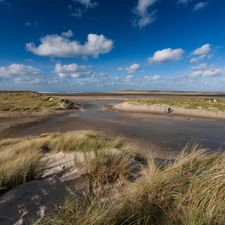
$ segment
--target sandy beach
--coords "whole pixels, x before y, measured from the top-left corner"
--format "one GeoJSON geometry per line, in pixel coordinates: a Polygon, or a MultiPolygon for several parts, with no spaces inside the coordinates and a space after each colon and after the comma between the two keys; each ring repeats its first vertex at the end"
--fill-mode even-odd
{"type": "Polygon", "coordinates": [[[168,108],[170,108],[174,111],[171,112],[171,114],[188,116],[199,117],[218,118],[224,119],[225,117],[225,112],[221,111],[211,110],[212,111],[201,109],[188,109],[183,107],[166,105],[167,104],[155,105],[136,105],[125,102],[124,102],[117,104],[113,105],[113,109],[121,111],[132,112],[154,113],[164,114],[168,114],[168,108]]]}

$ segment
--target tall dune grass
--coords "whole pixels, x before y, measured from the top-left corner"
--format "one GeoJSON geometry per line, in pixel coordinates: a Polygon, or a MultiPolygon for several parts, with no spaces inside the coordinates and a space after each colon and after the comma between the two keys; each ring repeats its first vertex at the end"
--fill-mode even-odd
{"type": "Polygon", "coordinates": [[[36,178],[38,166],[39,164],[39,160],[41,156],[40,149],[41,144],[42,146],[42,141],[33,139],[8,139],[0,141],[0,194],[1,194],[20,184],[25,183],[36,178]]]}
{"type": "Polygon", "coordinates": [[[173,163],[159,167],[151,160],[145,165],[137,154],[132,152],[124,145],[120,139],[113,140],[92,132],[71,132],[63,134],[47,134],[40,137],[31,137],[23,139],[8,139],[0,141],[0,195],[18,185],[37,178],[37,171],[39,167],[39,161],[46,153],[69,152],[74,152],[75,166],[81,169],[84,175],[90,179],[88,193],[77,193],[66,201],[56,212],[36,222],[35,224],[42,225],[152,225],[225,225],[225,153],[215,154],[209,154],[194,147],[192,151],[183,151],[173,163]]]}
{"type": "MultiPolygon", "coordinates": [[[[68,152],[78,152],[83,154],[86,165],[88,161],[90,162],[89,173],[94,172],[94,170],[96,175],[103,163],[109,163],[109,155],[103,157],[104,154],[114,148],[118,149],[123,147],[121,139],[117,139],[113,140],[100,135],[97,133],[89,131],[79,132],[70,132],[62,134],[56,133],[43,135],[42,137],[31,137],[19,139],[6,139],[0,141],[0,194],[5,192],[16,186],[37,178],[39,166],[39,162],[42,156],[47,153],[68,152]],[[91,164],[91,158],[84,154],[90,152],[95,155],[95,159],[93,159],[91,164]]],[[[111,163],[115,162],[114,166],[117,165],[117,170],[119,166],[119,159],[118,161],[115,156],[111,159],[111,163]]],[[[120,166],[124,165],[122,162],[123,158],[120,157],[120,166]]]]}
{"type": "Polygon", "coordinates": [[[124,185],[113,190],[108,196],[101,199],[90,199],[82,204],[77,204],[75,200],[67,201],[65,205],[56,213],[36,223],[40,225],[122,225],[202,225],[225,225],[225,154],[215,155],[207,155],[204,150],[198,150],[187,154],[183,153],[178,157],[174,163],[163,168],[159,169],[154,163],[154,161],[150,161],[148,167],[144,169],[141,177],[133,183],[128,182],[124,185]]]}

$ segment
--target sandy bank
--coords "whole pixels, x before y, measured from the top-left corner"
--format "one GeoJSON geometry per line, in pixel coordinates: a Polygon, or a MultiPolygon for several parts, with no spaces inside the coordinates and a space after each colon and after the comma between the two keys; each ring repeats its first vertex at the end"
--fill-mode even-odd
{"type": "Polygon", "coordinates": [[[170,114],[183,115],[185,115],[197,117],[203,117],[216,118],[220,118],[225,119],[225,112],[221,111],[212,110],[196,109],[189,109],[177,106],[171,106],[165,104],[155,105],[136,105],[125,102],[117,104],[116,103],[113,107],[114,109],[122,111],[135,112],[139,112],[158,113],[168,113],[168,108],[171,107],[171,109],[174,111],[170,114]]]}

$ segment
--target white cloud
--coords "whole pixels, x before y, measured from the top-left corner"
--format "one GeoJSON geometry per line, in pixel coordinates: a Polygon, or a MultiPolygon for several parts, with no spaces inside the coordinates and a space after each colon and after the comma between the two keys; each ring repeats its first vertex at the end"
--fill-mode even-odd
{"type": "Polygon", "coordinates": [[[204,55],[199,55],[201,56],[191,58],[190,61],[190,63],[197,63],[204,59],[205,58],[207,57],[204,55]]]}
{"type": "Polygon", "coordinates": [[[198,48],[193,51],[193,55],[207,55],[211,53],[211,45],[207,43],[207,44],[204,45],[199,48],[198,48]]]}
{"type": "Polygon", "coordinates": [[[126,68],[127,73],[130,74],[134,73],[140,70],[141,66],[139,64],[135,63],[136,64],[133,64],[126,68]]]}
{"type": "Polygon", "coordinates": [[[82,44],[75,40],[71,40],[67,37],[65,37],[65,34],[71,36],[72,32],[68,31],[69,32],[66,32],[61,35],[48,35],[44,37],[41,38],[40,41],[41,42],[39,46],[35,46],[35,44],[33,43],[27,43],[26,46],[27,51],[29,51],[36,55],[42,56],[59,57],[72,57],[70,58],[77,57],[83,57],[81,58],[93,57],[97,58],[100,54],[104,54],[108,53],[112,50],[113,46],[113,41],[109,39],[107,39],[104,35],[90,34],[88,35],[86,43],[82,44]]]}
{"type": "Polygon", "coordinates": [[[55,73],[61,78],[80,78],[84,77],[91,76],[95,75],[95,73],[91,71],[89,71],[90,66],[79,65],[75,63],[73,64],[63,65],[59,63],[58,62],[55,66],[55,73]]]}
{"type": "Polygon", "coordinates": [[[35,83],[40,83],[42,80],[42,74],[41,70],[37,69],[33,67],[21,64],[11,64],[11,65],[4,67],[0,67],[0,79],[6,80],[11,79],[18,83],[20,82],[35,83]]]}
{"type": "Polygon", "coordinates": [[[138,18],[135,20],[133,24],[135,26],[139,26],[137,27],[142,28],[154,22],[156,18],[156,10],[149,11],[149,8],[153,6],[158,0],[138,0],[138,2],[137,6],[136,6],[133,11],[135,15],[136,14],[138,18]]]}
{"type": "Polygon", "coordinates": [[[214,76],[223,75],[225,74],[225,70],[220,68],[218,68],[216,69],[203,70],[199,70],[192,72],[192,74],[191,75],[195,77],[203,76],[204,77],[209,77],[214,76]]]}
{"type": "Polygon", "coordinates": [[[141,68],[140,64],[135,63],[125,68],[121,67],[118,67],[117,70],[120,71],[126,71],[127,74],[132,74],[140,70],[141,68]]]}
{"type": "Polygon", "coordinates": [[[185,52],[183,49],[179,48],[180,49],[174,49],[168,48],[166,49],[160,50],[155,52],[153,56],[148,59],[150,63],[160,63],[174,61],[178,60],[182,58],[185,52]]]}
{"type": "Polygon", "coordinates": [[[194,6],[193,11],[198,11],[207,7],[209,3],[207,2],[200,2],[198,3],[194,6]]]}
{"type": "Polygon", "coordinates": [[[195,70],[203,70],[208,68],[208,64],[206,63],[202,63],[196,66],[193,66],[192,69],[195,70]]]}
{"type": "Polygon", "coordinates": [[[145,76],[144,79],[146,81],[155,81],[160,80],[161,76],[159,75],[151,75],[153,76],[149,75],[147,76],[145,76]]]}
{"type": "Polygon", "coordinates": [[[192,78],[193,77],[212,77],[216,76],[225,75],[225,68],[216,66],[214,65],[209,65],[205,63],[199,65],[191,68],[195,70],[191,73],[192,78]]]}
{"type": "Polygon", "coordinates": [[[42,82],[43,80],[42,79],[37,77],[33,77],[31,80],[31,78],[27,76],[28,77],[17,77],[14,79],[15,83],[25,83],[34,84],[38,84],[42,82]]]}
{"type": "Polygon", "coordinates": [[[208,43],[206,44],[205,44],[199,48],[195,49],[192,54],[195,56],[196,57],[194,57],[190,59],[190,63],[197,63],[206,58],[206,57],[210,57],[211,51],[212,53],[212,48],[210,44],[208,43]]]}
{"type": "Polygon", "coordinates": [[[133,81],[134,78],[133,75],[128,75],[125,77],[125,81],[129,82],[133,81]]]}

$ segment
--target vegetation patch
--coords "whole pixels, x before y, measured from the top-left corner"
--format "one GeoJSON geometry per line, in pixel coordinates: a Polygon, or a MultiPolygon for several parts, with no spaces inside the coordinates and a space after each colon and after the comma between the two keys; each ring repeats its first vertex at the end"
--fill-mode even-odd
{"type": "Polygon", "coordinates": [[[32,137],[21,139],[7,139],[0,141],[0,194],[4,193],[17,185],[25,183],[31,180],[38,179],[40,163],[40,159],[48,153],[53,153],[63,152],[74,153],[74,164],[78,167],[85,168],[84,173],[93,176],[97,176],[98,173],[107,176],[106,171],[113,176],[117,178],[121,177],[121,174],[125,175],[125,161],[122,155],[127,154],[127,150],[120,139],[113,140],[90,131],[71,132],[63,134],[56,133],[43,135],[39,137],[32,137]],[[119,174],[112,175],[111,168],[115,171],[121,170],[119,174]],[[102,165],[105,165],[105,170],[103,174],[102,165]],[[113,153],[112,149],[117,149],[118,152],[113,153]]]}
{"type": "Polygon", "coordinates": [[[0,111],[5,112],[37,112],[45,110],[46,110],[68,109],[73,108],[73,104],[71,101],[67,100],[63,100],[59,98],[53,97],[49,97],[42,94],[31,92],[6,92],[8,93],[1,92],[0,95],[0,111]]]}
{"type": "Polygon", "coordinates": [[[76,191],[69,195],[64,204],[55,210],[49,211],[47,215],[33,224],[38,225],[143,225],[225,225],[225,153],[215,154],[208,154],[203,150],[193,149],[190,153],[182,152],[174,162],[161,167],[157,166],[153,159],[144,159],[124,145],[121,139],[113,140],[94,132],[86,131],[61,134],[56,133],[50,134],[44,134],[39,137],[33,137],[21,139],[7,139],[0,141],[0,190],[1,194],[20,184],[39,178],[39,168],[42,157],[51,154],[62,152],[70,154],[74,152],[74,167],[79,170],[86,179],[85,190],[76,191]]]}
{"type": "Polygon", "coordinates": [[[38,165],[40,157],[39,147],[40,147],[38,142],[27,140],[19,141],[21,140],[13,140],[5,140],[0,142],[0,194],[2,194],[14,187],[20,184],[26,183],[27,182],[36,179],[38,165]]]}
{"type": "Polygon", "coordinates": [[[212,98],[190,97],[164,97],[162,98],[148,98],[131,100],[127,100],[126,102],[132,105],[138,105],[142,106],[142,105],[146,106],[155,105],[162,105],[177,106],[188,109],[197,109],[212,110],[225,111],[225,99],[221,98],[216,98],[218,99],[212,98]]]}
{"type": "Polygon", "coordinates": [[[176,159],[175,163],[166,167],[160,169],[155,165],[153,161],[150,161],[148,167],[143,169],[142,176],[134,182],[128,182],[124,185],[112,190],[108,195],[102,198],[96,197],[91,198],[87,195],[82,197],[82,201],[78,201],[77,198],[70,198],[65,203],[58,211],[42,219],[34,224],[38,225],[120,225],[122,224],[127,225],[224,225],[225,219],[225,154],[219,155],[207,155],[202,149],[188,154],[183,153],[176,159]]]}

